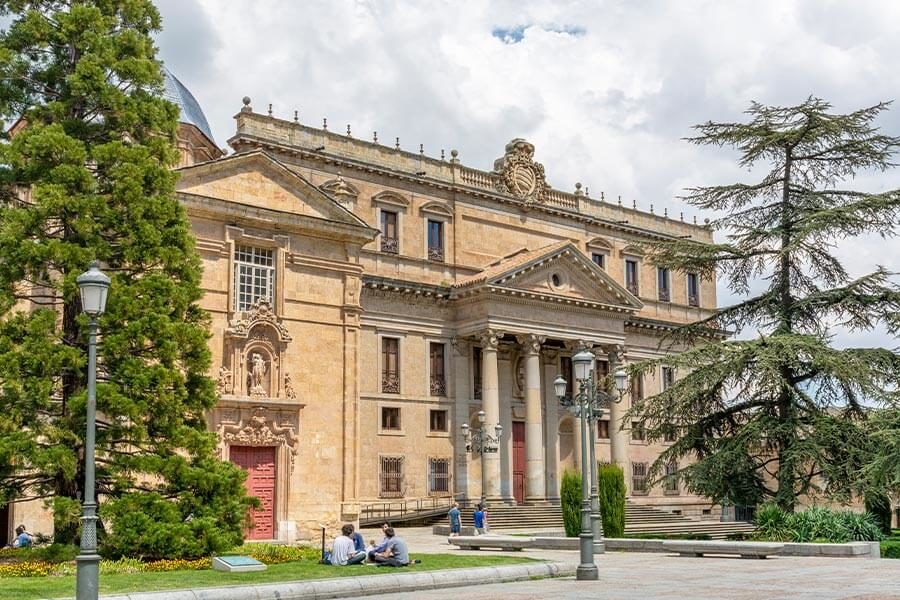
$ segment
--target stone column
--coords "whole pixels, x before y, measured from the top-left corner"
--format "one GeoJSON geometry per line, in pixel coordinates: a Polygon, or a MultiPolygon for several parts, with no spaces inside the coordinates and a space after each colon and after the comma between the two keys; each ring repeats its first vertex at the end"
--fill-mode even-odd
{"type": "MultiPolygon", "coordinates": [[[[479,335],[482,352],[482,408],[486,415],[485,424],[486,434],[493,437],[495,433],[495,425],[500,424],[498,369],[498,344],[502,333],[494,330],[488,330],[479,335]]],[[[481,461],[484,472],[485,489],[483,493],[486,499],[496,501],[501,499],[501,484],[499,448],[497,453],[487,453],[482,455],[481,461]]],[[[503,432],[508,436],[512,433],[503,432]]]]}
{"type": "Polygon", "coordinates": [[[454,469],[453,490],[455,494],[461,495],[466,499],[477,497],[474,493],[474,487],[471,483],[469,469],[471,459],[466,449],[466,444],[460,427],[463,423],[470,424],[469,402],[472,395],[472,382],[469,366],[470,345],[468,341],[454,337],[451,342],[453,350],[450,370],[454,381],[453,391],[455,399],[454,417],[451,421],[451,439],[455,440],[454,445],[454,469]]]}
{"type": "MultiPolygon", "coordinates": [[[[622,420],[627,409],[625,398],[620,402],[610,403],[610,444],[611,462],[621,467],[626,475],[626,481],[629,481],[628,462],[628,454],[629,442],[626,431],[621,431],[622,420]]],[[[621,348],[615,347],[609,351],[608,356],[610,373],[613,375],[621,362],[621,348]]]]}
{"type": "Polygon", "coordinates": [[[529,503],[546,502],[546,483],[543,453],[544,443],[541,393],[540,358],[540,351],[544,338],[536,335],[524,335],[517,338],[523,349],[524,361],[524,391],[526,407],[525,437],[526,475],[525,500],[529,503]]]}
{"type": "Polygon", "coordinates": [[[559,452],[559,403],[556,397],[553,383],[558,373],[557,353],[553,352],[544,358],[548,361],[544,366],[544,374],[543,379],[544,383],[545,417],[545,446],[546,498],[552,504],[559,504],[559,484],[558,477],[560,457],[559,452]]]}

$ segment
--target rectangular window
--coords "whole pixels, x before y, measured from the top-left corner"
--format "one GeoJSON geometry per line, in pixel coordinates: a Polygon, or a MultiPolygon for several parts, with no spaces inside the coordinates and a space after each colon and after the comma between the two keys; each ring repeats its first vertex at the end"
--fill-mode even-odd
{"type": "Polygon", "coordinates": [[[657,270],[658,278],[658,298],[660,301],[667,302],[671,301],[670,284],[670,274],[669,269],[659,267],[657,270]]]}
{"type": "Polygon", "coordinates": [[[629,259],[625,261],[625,281],[627,290],[633,295],[637,296],[639,292],[638,281],[638,261],[629,259]]]}
{"type": "Polygon", "coordinates": [[[429,219],[427,223],[428,239],[428,260],[444,262],[444,245],[443,222],[429,219]]]}
{"type": "Polygon", "coordinates": [[[574,378],[573,365],[570,357],[560,357],[560,368],[562,376],[567,381],[566,392],[566,397],[573,398],[574,382],[574,378]]]}
{"type": "Polygon", "coordinates": [[[670,443],[676,441],[676,431],[674,427],[670,427],[672,428],[666,430],[664,434],[664,441],[670,443]]]}
{"type": "Polygon", "coordinates": [[[644,396],[643,379],[642,375],[636,375],[631,378],[630,387],[631,398],[632,404],[643,400],[644,396]]]}
{"type": "Polygon", "coordinates": [[[404,494],[404,457],[380,457],[379,465],[380,497],[402,497],[404,494]]]}
{"type": "Polygon", "coordinates": [[[430,458],[428,468],[428,487],[430,495],[442,495],[450,493],[450,458],[430,458]]]}
{"type": "Polygon", "coordinates": [[[674,385],[675,379],[675,375],[674,368],[669,366],[661,366],[662,380],[662,387],[663,391],[668,389],[674,385]]]}
{"type": "Polygon", "coordinates": [[[430,410],[430,432],[448,432],[448,410],[430,410]]]}
{"type": "Polygon", "coordinates": [[[392,430],[396,431],[401,429],[400,408],[398,407],[382,407],[381,412],[381,430],[392,430]]]}
{"type": "Polygon", "coordinates": [[[648,481],[648,467],[647,463],[632,463],[632,489],[631,491],[633,495],[647,495],[649,490],[648,481]]]}
{"type": "Polygon", "coordinates": [[[237,245],[234,252],[234,303],[236,311],[246,311],[259,301],[272,302],[274,297],[275,277],[274,250],[237,245]]]}
{"type": "Polygon", "coordinates": [[[473,399],[481,399],[482,395],[481,385],[482,387],[482,349],[479,347],[473,347],[473,399]]]}
{"type": "Polygon", "coordinates": [[[665,465],[665,483],[664,492],[669,495],[675,495],[679,494],[679,490],[678,479],[674,476],[677,472],[678,468],[676,463],[672,462],[665,465]]]}
{"type": "Polygon", "coordinates": [[[381,212],[381,251],[396,254],[399,252],[398,230],[398,216],[396,212],[383,210],[381,212]]]}
{"type": "Polygon", "coordinates": [[[591,256],[593,262],[602,269],[605,269],[605,260],[606,256],[602,253],[598,253],[594,252],[591,256]]]}
{"type": "Polygon", "coordinates": [[[446,382],[444,366],[445,362],[445,347],[443,343],[438,343],[432,342],[430,345],[430,391],[432,396],[446,396],[446,382]]]}
{"type": "Polygon", "coordinates": [[[687,273],[687,284],[688,304],[695,307],[699,306],[699,276],[695,273],[687,273]]]}
{"type": "Polygon", "coordinates": [[[631,428],[631,439],[634,441],[645,441],[645,433],[643,427],[640,422],[636,421],[632,421],[631,428]]]}
{"type": "Polygon", "coordinates": [[[382,340],[382,393],[400,393],[399,362],[399,340],[395,338],[390,338],[384,337],[382,340]]]}
{"type": "Polygon", "coordinates": [[[609,420],[598,420],[598,439],[610,439],[609,424],[609,420]]]}
{"type": "Polygon", "coordinates": [[[605,360],[595,360],[595,381],[598,386],[602,386],[604,381],[609,374],[609,363],[605,360]]]}

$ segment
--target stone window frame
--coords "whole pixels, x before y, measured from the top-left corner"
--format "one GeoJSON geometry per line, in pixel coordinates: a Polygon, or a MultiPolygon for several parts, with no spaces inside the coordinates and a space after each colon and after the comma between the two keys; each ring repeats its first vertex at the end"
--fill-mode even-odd
{"type": "Polygon", "coordinates": [[[452,430],[451,423],[450,412],[449,408],[441,406],[436,407],[428,407],[427,437],[442,437],[449,438],[452,430]],[[432,412],[441,412],[445,413],[446,430],[442,431],[432,429],[432,412]]]}
{"type": "Polygon", "coordinates": [[[430,201],[421,206],[419,210],[423,218],[423,255],[426,261],[441,264],[451,263],[448,250],[451,246],[449,242],[452,233],[451,229],[453,220],[453,213],[441,203],[434,201],[430,201]],[[441,261],[433,260],[429,258],[429,221],[438,222],[442,224],[442,255],[443,257],[441,261]]]}
{"type": "Polygon", "coordinates": [[[619,251],[622,258],[623,278],[623,286],[631,293],[640,298],[643,287],[641,283],[643,251],[639,248],[634,246],[628,246],[619,251]],[[627,272],[627,262],[632,260],[635,264],[635,284],[636,288],[635,293],[628,289],[627,272]]]}
{"type": "Polygon", "coordinates": [[[671,476],[678,471],[678,465],[676,461],[672,461],[664,465],[664,483],[663,485],[664,495],[671,496],[676,496],[680,495],[680,487],[677,478],[671,476]]]}
{"type": "MultiPolygon", "coordinates": [[[[406,213],[410,205],[410,200],[396,192],[385,190],[374,195],[371,200],[372,204],[375,209],[375,218],[376,228],[380,232],[381,230],[382,218],[381,214],[384,209],[397,215],[397,253],[383,253],[389,255],[402,256],[404,252],[404,241],[403,230],[406,213]]],[[[376,251],[381,252],[381,236],[379,235],[377,242],[376,251]]]]}
{"type": "Polygon", "coordinates": [[[388,399],[396,398],[403,395],[404,391],[403,362],[405,354],[405,350],[406,332],[385,329],[376,331],[377,373],[377,382],[376,393],[388,399]],[[383,358],[383,338],[392,338],[398,340],[398,365],[399,391],[396,393],[384,393],[381,379],[384,369],[383,358]]]}
{"type": "Polygon", "coordinates": [[[685,274],[685,296],[687,305],[693,308],[700,308],[701,288],[701,278],[699,274],[694,272],[689,272],[685,274]],[[691,276],[695,277],[697,284],[696,303],[691,305],[690,281],[691,276]]]}
{"type": "Polygon", "coordinates": [[[630,443],[638,445],[647,445],[647,439],[646,432],[644,428],[639,426],[635,427],[637,423],[636,421],[632,421],[629,428],[630,434],[630,443]]]}
{"type": "Polygon", "coordinates": [[[273,251],[273,255],[275,271],[273,286],[273,297],[271,301],[271,308],[276,316],[282,316],[284,312],[284,292],[287,288],[285,278],[287,257],[290,251],[290,237],[283,235],[273,235],[269,237],[247,234],[243,228],[229,225],[225,227],[225,247],[228,254],[228,269],[227,312],[231,316],[244,311],[236,311],[236,299],[237,295],[235,275],[236,262],[235,257],[236,247],[241,246],[254,247],[273,251]]]}
{"type": "Polygon", "coordinates": [[[609,444],[611,439],[610,423],[611,423],[610,419],[608,417],[604,418],[597,419],[597,425],[596,440],[600,443],[604,443],[609,444]],[[605,436],[601,435],[601,423],[605,424],[605,436]]]}
{"type": "Polygon", "coordinates": [[[398,454],[378,454],[378,498],[402,498],[406,496],[407,487],[406,476],[406,456],[398,454]],[[390,461],[395,461],[399,464],[398,491],[386,491],[385,481],[386,479],[384,467],[390,461]]]}
{"type": "Polygon", "coordinates": [[[453,462],[452,457],[444,455],[430,455],[426,457],[426,468],[425,472],[426,482],[426,492],[428,497],[448,497],[453,495],[453,462]],[[433,484],[435,480],[432,473],[432,465],[438,462],[446,462],[447,467],[446,472],[446,491],[441,490],[435,491],[433,484]]]}
{"type": "Polygon", "coordinates": [[[613,249],[612,244],[602,237],[596,237],[586,243],[587,254],[594,264],[598,264],[594,260],[594,256],[595,254],[603,257],[603,265],[597,265],[598,267],[607,272],[610,264],[609,262],[613,249]]]}
{"type": "Polygon", "coordinates": [[[633,461],[631,464],[631,495],[638,496],[646,496],[650,494],[649,475],[649,464],[645,461],[633,461]],[[636,486],[635,483],[639,478],[641,478],[643,482],[643,486],[636,486]],[[642,471],[642,474],[637,474],[638,470],[642,471]],[[640,469],[637,467],[643,467],[640,469]]]}
{"type": "Polygon", "coordinates": [[[377,402],[377,424],[378,428],[377,433],[380,436],[406,436],[405,425],[408,419],[404,417],[403,410],[404,406],[400,403],[392,402],[377,402]],[[384,409],[396,409],[399,411],[400,429],[387,429],[383,428],[383,415],[384,409]]]}
{"type": "Polygon", "coordinates": [[[448,340],[437,338],[425,338],[426,357],[425,380],[425,387],[428,397],[435,398],[447,398],[451,397],[449,369],[449,361],[448,340]],[[431,354],[431,348],[432,344],[437,344],[443,346],[443,362],[444,390],[444,394],[435,394],[432,392],[431,379],[432,375],[431,354]]]}

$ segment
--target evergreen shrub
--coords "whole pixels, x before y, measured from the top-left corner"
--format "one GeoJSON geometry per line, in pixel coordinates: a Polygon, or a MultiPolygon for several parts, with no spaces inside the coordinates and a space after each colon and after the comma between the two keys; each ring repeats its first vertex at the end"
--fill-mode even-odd
{"type": "Polygon", "coordinates": [[[581,522],[582,483],[581,476],[577,472],[570,470],[566,470],[562,475],[560,494],[562,512],[566,535],[568,537],[577,537],[581,528],[580,520],[581,522]]]}
{"type": "Polygon", "coordinates": [[[842,543],[856,541],[878,541],[883,537],[878,523],[872,513],[857,513],[850,511],[836,511],[821,507],[811,507],[801,512],[789,513],[783,511],[775,505],[765,505],[756,512],[757,535],[758,539],[804,543],[812,542],[831,543],[842,543]]]}
{"type": "Polygon", "coordinates": [[[625,525],[625,506],[626,490],[623,469],[617,465],[601,465],[599,471],[599,501],[604,537],[619,538],[624,537],[625,525]]]}
{"type": "Polygon", "coordinates": [[[865,507],[866,511],[872,514],[880,526],[882,533],[889,536],[891,533],[891,523],[892,519],[891,508],[891,503],[889,497],[883,493],[869,493],[865,495],[865,507]]]}

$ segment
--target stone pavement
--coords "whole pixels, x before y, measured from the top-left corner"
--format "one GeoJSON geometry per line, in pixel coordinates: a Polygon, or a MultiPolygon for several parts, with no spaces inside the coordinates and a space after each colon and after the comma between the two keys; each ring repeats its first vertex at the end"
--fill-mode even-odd
{"type": "MultiPolygon", "coordinates": [[[[572,579],[561,579],[499,584],[376,596],[401,600],[455,599],[502,600],[575,599],[602,598],[606,600],[649,600],[653,599],[730,600],[788,599],[793,600],[900,600],[900,560],[776,557],[763,560],[732,558],[690,558],[664,554],[610,552],[596,557],[601,579],[596,582],[579,582],[572,579]]],[[[400,533],[409,543],[411,552],[462,552],[448,545],[445,538],[433,536],[425,528],[401,529],[400,533]]],[[[523,556],[573,563],[579,559],[576,551],[522,551],[523,556]]],[[[378,534],[365,530],[366,540],[378,534]]],[[[482,550],[483,555],[497,553],[482,550]]],[[[471,550],[465,554],[479,554],[471,550]]]]}

